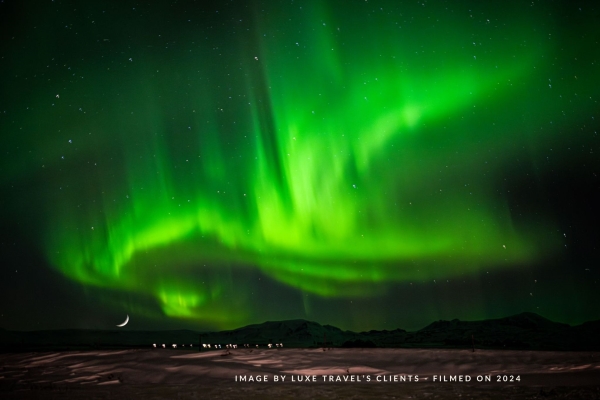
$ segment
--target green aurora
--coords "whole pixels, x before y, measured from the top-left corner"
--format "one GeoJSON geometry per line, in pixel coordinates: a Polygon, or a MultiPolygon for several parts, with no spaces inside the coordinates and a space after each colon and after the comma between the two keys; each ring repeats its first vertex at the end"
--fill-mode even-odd
{"type": "MultiPolygon", "coordinates": [[[[451,280],[490,272],[536,267],[563,254],[559,222],[546,208],[516,221],[506,181],[519,172],[533,180],[557,166],[546,163],[546,150],[564,144],[565,136],[578,143],[589,132],[568,128],[592,118],[598,107],[596,97],[600,83],[595,54],[577,60],[578,47],[564,48],[566,28],[557,22],[556,10],[512,2],[508,4],[459,6],[446,3],[352,2],[257,3],[216,13],[189,8],[191,23],[176,22],[175,11],[149,5],[143,18],[105,13],[97,5],[68,14],[72,25],[67,34],[59,21],[47,25],[71,39],[34,56],[50,70],[26,101],[33,106],[12,119],[10,128],[30,133],[29,159],[8,168],[4,183],[35,174],[43,201],[34,213],[41,226],[39,240],[49,263],[70,279],[84,285],[150,298],[170,318],[194,321],[220,328],[234,328],[262,317],[251,301],[256,285],[232,281],[236,270],[257,273],[304,296],[330,300],[380,298],[411,282],[451,280]],[[167,14],[154,30],[149,27],[167,14]]],[[[153,307],[140,300],[127,305],[139,315],[157,317],[153,307]]],[[[304,301],[305,318],[315,313],[304,301]]],[[[368,323],[384,320],[369,316],[368,323]]]]}

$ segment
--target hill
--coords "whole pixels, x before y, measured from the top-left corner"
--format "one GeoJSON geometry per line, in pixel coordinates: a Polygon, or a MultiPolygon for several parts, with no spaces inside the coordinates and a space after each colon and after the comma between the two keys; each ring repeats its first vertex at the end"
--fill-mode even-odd
{"type": "Polygon", "coordinates": [[[361,332],[344,331],[336,327],[300,319],[281,321],[269,321],[259,324],[254,324],[232,330],[216,332],[196,332],[189,330],[155,331],[97,330],[55,330],[24,332],[0,330],[0,350],[7,351],[32,350],[65,350],[107,348],[149,348],[154,342],[159,346],[164,343],[168,346],[174,343],[181,348],[189,348],[191,343],[196,349],[201,344],[237,344],[241,347],[245,344],[265,346],[269,343],[283,343],[285,347],[361,347],[446,348],[486,348],[548,350],[600,350],[600,321],[592,321],[576,326],[551,321],[534,313],[522,313],[504,318],[478,321],[442,320],[434,322],[418,331],[408,332],[402,329],[361,332]]]}

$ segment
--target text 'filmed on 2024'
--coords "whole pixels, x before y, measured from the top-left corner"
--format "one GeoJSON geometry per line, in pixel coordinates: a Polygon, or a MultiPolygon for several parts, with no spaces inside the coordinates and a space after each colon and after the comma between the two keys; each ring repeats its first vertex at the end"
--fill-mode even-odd
{"type": "Polygon", "coordinates": [[[360,375],[347,374],[343,375],[300,375],[296,374],[286,375],[278,374],[280,375],[235,375],[235,381],[253,383],[270,382],[281,383],[285,382],[298,383],[343,383],[376,382],[380,383],[395,382],[422,382],[445,383],[463,383],[476,382],[480,383],[493,382],[503,383],[518,382],[522,381],[520,375],[437,375],[423,376],[415,375],[385,375],[381,374],[377,375],[364,374],[360,375]]]}

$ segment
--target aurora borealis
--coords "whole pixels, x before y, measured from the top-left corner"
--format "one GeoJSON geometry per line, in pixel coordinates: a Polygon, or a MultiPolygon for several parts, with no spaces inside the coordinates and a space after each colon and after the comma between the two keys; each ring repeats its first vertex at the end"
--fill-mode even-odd
{"type": "Polygon", "coordinates": [[[10,263],[3,267],[2,326],[34,328],[41,326],[95,327],[130,314],[132,328],[178,326],[225,329],[266,320],[304,318],[351,329],[414,328],[440,318],[482,319],[530,310],[562,322],[577,323],[600,317],[598,286],[598,98],[600,94],[598,10],[582,2],[459,2],[366,1],[206,2],[128,2],[87,4],[78,1],[0,4],[3,37],[0,130],[3,141],[1,186],[2,252],[10,263]],[[51,304],[54,297],[81,304],[80,317],[51,304]],[[53,287],[35,277],[41,271],[59,285],[53,287]],[[27,299],[15,307],[7,302],[20,296],[27,299]]]}

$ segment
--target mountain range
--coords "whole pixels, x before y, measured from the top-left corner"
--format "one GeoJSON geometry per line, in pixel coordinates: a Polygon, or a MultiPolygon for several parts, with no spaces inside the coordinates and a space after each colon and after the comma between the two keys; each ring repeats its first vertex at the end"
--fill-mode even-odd
{"type": "Polygon", "coordinates": [[[503,318],[478,321],[440,320],[412,333],[402,329],[359,332],[345,331],[333,326],[300,319],[267,322],[245,326],[237,329],[217,332],[197,332],[189,330],[154,331],[104,330],[85,330],[79,329],[32,331],[9,331],[0,328],[0,351],[63,350],[110,348],[147,348],[156,343],[160,348],[163,343],[169,347],[176,343],[179,348],[188,349],[191,345],[197,349],[200,344],[221,344],[222,348],[227,344],[237,344],[239,349],[245,344],[254,347],[258,345],[264,347],[269,343],[298,348],[323,347],[386,347],[419,348],[472,348],[587,351],[600,349],[600,320],[588,322],[575,326],[554,322],[534,313],[527,312],[503,318]]]}

